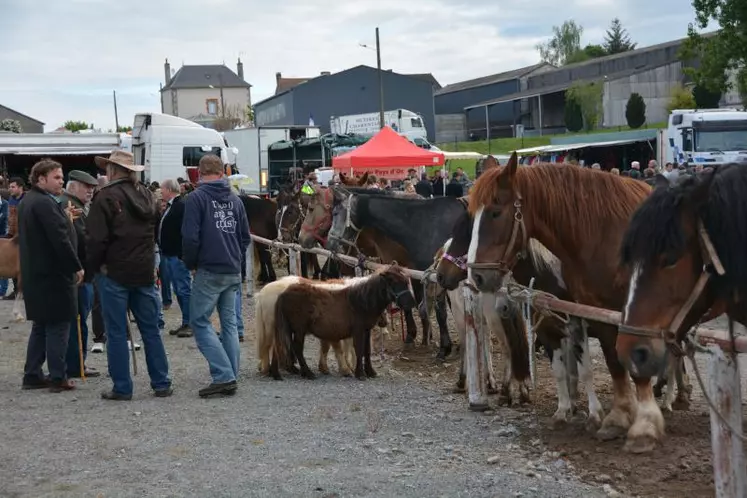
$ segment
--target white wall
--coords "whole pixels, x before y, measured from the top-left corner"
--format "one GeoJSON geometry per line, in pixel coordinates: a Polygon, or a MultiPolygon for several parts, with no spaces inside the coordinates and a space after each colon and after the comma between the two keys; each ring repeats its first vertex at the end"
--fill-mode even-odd
{"type": "MultiPolygon", "coordinates": [[[[203,89],[172,89],[162,93],[162,98],[164,113],[178,116],[186,119],[201,114],[207,114],[208,112],[206,100],[211,99],[216,99],[220,105],[220,88],[205,88],[203,89]]],[[[237,108],[243,112],[246,106],[251,104],[250,88],[223,88],[223,99],[227,110],[237,108]]]]}

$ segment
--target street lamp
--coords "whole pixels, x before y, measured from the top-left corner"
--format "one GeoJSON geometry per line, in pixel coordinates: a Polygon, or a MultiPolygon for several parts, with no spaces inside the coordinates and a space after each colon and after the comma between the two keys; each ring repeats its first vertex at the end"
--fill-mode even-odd
{"type": "MultiPolygon", "coordinates": [[[[376,44],[377,64],[379,88],[379,106],[380,128],[381,129],[385,126],[384,117],[384,99],[383,78],[383,74],[381,66],[380,41],[379,34],[379,29],[377,26],[375,31],[376,39],[376,44]]],[[[366,44],[359,43],[359,46],[369,49],[373,49],[366,44]]]]}

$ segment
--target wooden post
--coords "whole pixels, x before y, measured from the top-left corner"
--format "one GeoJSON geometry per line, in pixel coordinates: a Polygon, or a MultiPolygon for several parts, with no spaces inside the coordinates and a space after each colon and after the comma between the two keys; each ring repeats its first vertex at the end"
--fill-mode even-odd
{"type": "Polygon", "coordinates": [[[252,241],[247,248],[245,261],[246,265],[246,279],[245,292],[248,297],[252,297],[254,290],[254,257],[255,243],[252,241]]]}
{"type": "Polygon", "coordinates": [[[478,297],[473,289],[468,285],[464,285],[463,289],[465,320],[465,355],[468,397],[469,401],[469,410],[474,411],[484,411],[489,409],[486,378],[487,373],[484,355],[485,341],[484,327],[481,326],[481,316],[479,312],[478,297]]]}
{"type": "Polygon", "coordinates": [[[300,261],[300,256],[299,252],[292,248],[290,248],[288,253],[289,257],[289,270],[291,275],[296,276],[301,276],[300,261]]]}
{"type": "Polygon", "coordinates": [[[740,374],[736,355],[727,357],[718,346],[709,346],[708,373],[709,394],[714,405],[729,423],[739,433],[735,434],[721,422],[713,410],[710,410],[711,433],[713,458],[715,497],[720,498],[747,498],[747,471],[745,464],[744,448],[739,436],[742,436],[742,411],[740,374]]]}

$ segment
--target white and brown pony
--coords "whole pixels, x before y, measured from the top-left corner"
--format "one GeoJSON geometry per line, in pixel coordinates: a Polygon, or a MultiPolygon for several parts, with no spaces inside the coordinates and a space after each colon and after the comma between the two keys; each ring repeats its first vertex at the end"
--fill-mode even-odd
{"type": "Polygon", "coordinates": [[[15,299],[12,311],[14,321],[19,322],[25,321],[25,315],[20,303],[23,300],[21,280],[19,246],[17,236],[9,239],[4,238],[0,238],[0,278],[9,278],[16,279],[18,287],[16,290],[15,299]]]}

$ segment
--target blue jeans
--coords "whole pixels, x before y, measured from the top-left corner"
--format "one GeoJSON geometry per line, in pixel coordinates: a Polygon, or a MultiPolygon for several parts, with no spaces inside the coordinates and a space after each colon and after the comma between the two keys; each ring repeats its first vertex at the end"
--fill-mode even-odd
{"type": "Polygon", "coordinates": [[[130,374],[129,353],[127,342],[127,331],[128,323],[127,310],[128,306],[135,317],[145,350],[146,363],[151,382],[151,387],[155,390],[165,390],[171,385],[167,356],[158,326],[159,300],[154,286],[136,287],[125,287],[100,273],[96,278],[97,287],[99,291],[102,311],[107,337],[107,349],[108,370],[113,382],[113,391],[120,394],[132,394],[133,384],[130,374]]]}
{"type": "Polygon", "coordinates": [[[234,381],[238,378],[240,355],[235,307],[236,301],[236,294],[240,287],[240,273],[232,274],[218,274],[199,269],[195,274],[190,305],[190,323],[198,348],[208,362],[213,383],[224,383],[234,381]],[[217,306],[221,327],[220,339],[211,324],[210,317],[217,306]]]}
{"type": "Polygon", "coordinates": [[[171,276],[169,271],[169,267],[166,262],[166,258],[161,255],[160,262],[158,269],[160,274],[161,288],[161,298],[163,305],[172,305],[172,299],[171,276]]]}
{"type": "Polygon", "coordinates": [[[190,321],[190,305],[191,287],[192,281],[190,273],[181,259],[175,256],[162,257],[166,267],[170,282],[173,286],[182,315],[182,325],[188,325],[190,321]]]}
{"type": "MultiPolygon", "coordinates": [[[[84,366],[87,355],[87,346],[89,330],[87,320],[92,308],[93,302],[93,286],[90,282],[78,286],[78,314],[80,321],[81,338],[84,366]]],[[[80,375],[80,361],[78,341],[78,330],[77,319],[71,323],[66,357],[67,373],[69,377],[76,377],[80,375]]]]}
{"type": "Polygon", "coordinates": [[[236,292],[235,305],[236,312],[237,330],[239,339],[244,337],[244,326],[242,314],[242,290],[240,284],[238,291],[236,292]]]}
{"type": "Polygon", "coordinates": [[[7,293],[8,287],[8,279],[0,279],[0,297],[4,297],[7,293]]]}

